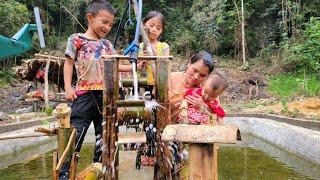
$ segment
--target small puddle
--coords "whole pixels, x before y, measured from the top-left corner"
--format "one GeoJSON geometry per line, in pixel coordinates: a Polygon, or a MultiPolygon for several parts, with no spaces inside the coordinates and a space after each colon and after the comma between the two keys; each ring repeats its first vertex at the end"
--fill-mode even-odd
{"type": "MultiPolygon", "coordinates": [[[[285,151],[282,150],[254,137],[248,136],[244,136],[243,141],[234,146],[221,146],[218,150],[218,159],[219,179],[320,179],[320,166],[312,163],[285,151]]],[[[10,165],[3,169],[0,169],[0,179],[48,179],[52,179],[52,159],[51,155],[53,151],[52,149],[47,149],[47,152],[29,157],[25,158],[24,162],[10,165]]],[[[153,167],[143,167],[139,170],[135,169],[135,157],[136,153],[132,151],[128,152],[120,151],[120,164],[119,179],[152,179],[153,173],[153,167]]],[[[78,168],[78,173],[92,163],[93,151],[94,144],[84,144],[81,151],[78,168]]]]}

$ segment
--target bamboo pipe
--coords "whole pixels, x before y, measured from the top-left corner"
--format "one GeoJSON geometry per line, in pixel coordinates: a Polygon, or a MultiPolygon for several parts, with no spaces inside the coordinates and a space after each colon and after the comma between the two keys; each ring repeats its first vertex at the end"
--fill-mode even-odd
{"type": "Polygon", "coordinates": [[[41,134],[37,135],[20,135],[12,136],[4,137],[0,137],[0,140],[4,140],[15,139],[27,138],[36,137],[51,136],[54,136],[52,135],[44,135],[41,134]]]}
{"type": "Polygon", "coordinates": [[[145,107],[145,101],[143,100],[117,100],[116,103],[117,107],[145,107]]]}
{"type": "MultiPolygon", "coordinates": [[[[133,83],[133,80],[131,79],[122,79],[122,82],[121,80],[123,87],[132,87],[133,83]]],[[[148,80],[144,78],[142,79],[138,79],[138,86],[140,87],[144,87],[148,86],[148,80]]]]}

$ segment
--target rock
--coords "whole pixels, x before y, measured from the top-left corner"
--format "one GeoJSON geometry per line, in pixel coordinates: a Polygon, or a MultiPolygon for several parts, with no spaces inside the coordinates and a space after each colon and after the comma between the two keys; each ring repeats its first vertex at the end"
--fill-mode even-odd
{"type": "Polygon", "coordinates": [[[0,121],[6,120],[10,118],[9,117],[8,114],[5,113],[0,111],[0,121]]]}
{"type": "Polygon", "coordinates": [[[267,86],[268,84],[266,79],[262,77],[258,76],[252,76],[248,77],[249,78],[243,80],[244,85],[245,84],[249,84],[261,86],[267,86]]]}
{"type": "Polygon", "coordinates": [[[33,111],[33,107],[29,106],[31,107],[28,107],[16,110],[15,113],[20,113],[18,114],[23,113],[29,113],[33,111]]]}

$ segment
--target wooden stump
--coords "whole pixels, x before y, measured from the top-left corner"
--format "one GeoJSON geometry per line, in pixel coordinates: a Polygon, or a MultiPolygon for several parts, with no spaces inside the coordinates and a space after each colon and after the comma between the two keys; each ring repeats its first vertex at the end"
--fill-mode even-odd
{"type": "Polygon", "coordinates": [[[162,135],[162,141],[176,141],[186,143],[188,143],[189,147],[189,158],[190,170],[189,179],[196,180],[218,180],[217,149],[218,143],[232,144],[237,142],[237,128],[234,126],[223,126],[201,125],[175,124],[177,125],[168,125],[165,129],[162,135]]]}

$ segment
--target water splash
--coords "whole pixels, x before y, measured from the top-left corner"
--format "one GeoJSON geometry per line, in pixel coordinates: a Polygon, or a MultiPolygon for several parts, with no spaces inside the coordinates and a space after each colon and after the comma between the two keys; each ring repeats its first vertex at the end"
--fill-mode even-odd
{"type": "Polygon", "coordinates": [[[133,81],[134,93],[134,99],[139,99],[138,90],[138,83],[137,76],[136,67],[136,63],[134,62],[132,62],[133,77],[133,81]]]}

